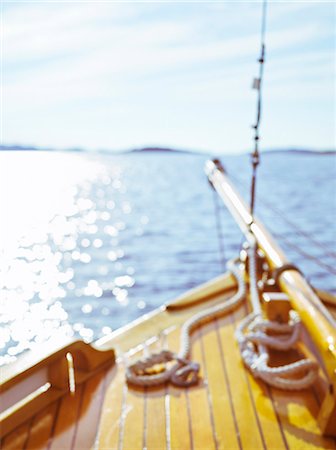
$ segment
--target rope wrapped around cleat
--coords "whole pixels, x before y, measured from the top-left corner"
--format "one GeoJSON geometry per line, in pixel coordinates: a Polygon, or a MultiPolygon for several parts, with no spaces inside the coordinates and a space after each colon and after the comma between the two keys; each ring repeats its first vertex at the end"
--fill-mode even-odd
{"type": "MultiPolygon", "coordinates": [[[[236,336],[243,361],[256,378],[260,378],[269,385],[282,389],[291,390],[300,390],[309,387],[316,379],[318,372],[318,366],[316,362],[307,359],[303,359],[290,364],[277,367],[270,367],[267,347],[279,350],[285,351],[293,347],[300,338],[301,323],[297,314],[292,314],[291,324],[283,324],[263,319],[257,285],[256,258],[256,244],[254,236],[250,238],[249,259],[250,294],[253,312],[241,321],[236,331],[236,336]],[[266,331],[273,331],[279,335],[268,335],[266,331]]],[[[246,285],[240,269],[232,260],[226,265],[238,282],[238,288],[237,293],[224,303],[209,308],[194,315],[184,323],[181,330],[179,354],[167,350],[163,350],[146,358],[141,359],[126,368],[126,379],[131,384],[139,386],[156,386],[169,382],[179,387],[187,387],[198,383],[199,364],[189,360],[191,339],[192,332],[200,323],[231,311],[246,297],[246,285]],[[165,365],[156,374],[155,365],[165,365]],[[168,368],[168,362],[176,362],[168,368]]]]}
{"type": "Polygon", "coordinates": [[[230,299],[221,304],[209,308],[194,315],[184,323],[181,330],[180,345],[180,349],[178,354],[164,350],[159,353],[153,354],[146,358],[141,359],[126,368],[126,378],[129,383],[140,386],[157,386],[169,381],[173,384],[180,387],[185,387],[197,384],[198,380],[198,375],[200,367],[198,363],[194,363],[189,360],[190,352],[191,335],[193,330],[202,322],[209,320],[228,312],[235,308],[238,304],[242,302],[246,294],[246,288],[242,273],[237,264],[232,261],[228,261],[227,267],[236,279],[238,284],[238,290],[230,299]],[[159,373],[149,374],[145,371],[157,364],[166,364],[175,360],[176,362],[172,367],[168,368],[159,373]]]}
{"type": "Polygon", "coordinates": [[[297,314],[293,315],[292,323],[288,324],[282,324],[275,322],[264,320],[262,317],[257,286],[256,259],[256,244],[253,236],[250,241],[249,256],[249,264],[250,286],[251,301],[254,311],[242,320],[236,331],[236,336],[244,363],[251,371],[255,377],[261,379],[268,384],[281,389],[292,390],[300,390],[309,387],[316,379],[318,372],[318,366],[316,362],[308,359],[303,359],[290,364],[277,367],[270,367],[267,347],[284,351],[289,350],[299,340],[300,336],[301,323],[297,314]],[[279,333],[279,336],[270,336],[266,334],[267,330],[279,333]]]}

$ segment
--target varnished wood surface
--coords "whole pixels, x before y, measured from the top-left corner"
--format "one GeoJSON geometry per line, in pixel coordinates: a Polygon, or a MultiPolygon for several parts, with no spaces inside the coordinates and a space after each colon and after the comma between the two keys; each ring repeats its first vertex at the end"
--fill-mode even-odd
{"type": "MultiPolygon", "coordinates": [[[[238,449],[336,449],[335,439],[322,437],[316,420],[321,400],[320,391],[314,388],[298,393],[286,392],[271,388],[254,379],[243,366],[234,334],[236,326],[240,319],[248,313],[246,305],[227,316],[214,320],[195,331],[192,340],[192,359],[201,364],[201,379],[197,386],[186,389],[180,389],[168,384],[159,388],[133,388],[125,383],[125,363],[136,359],[145,353],[165,348],[178,351],[180,328],[185,319],[205,306],[197,302],[191,307],[179,310],[157,312],[134,327],[130,327],[104,344],[105,349],[110,346],[119,348],[117,364],[112,369],[103,369],[78,387],[74,395],[69,393],[32,416],[26,423],[4,437],[1,448],[5,450],[48,449],[56,450],[111,449],[185,450],[238,449]]],[[[226,300],[221,293],[205,304],[213,304],[226,300]]]]}
{"type": "Polygon", "coordinates": [[[111,371],[107,372],[103,370],[79,386],[74,394],[69,393],[32,416],[28,421],[17,428],[3,438],[1,444],[1,450],[14,450],[37,449],[51,450],[75,449],[80,450],[92,447],[95,441],[98,424],[100,418],[102,402],[104,397],[106,384],[111,371]]]}
{"type": "MultiPolygon", "coordinates": [[[[254,379],[243,367],[234,334],[236,323],[246,312],[244,307],[229,316],[213,321],[195,332],[192,349],[193,359],[201,364],[201,379],[198,386],[186,389],[181,389],[168,385],[158,388],[133,388],[125,384],[123,363],[118,366],[117,382],[110,385],[105,398],[103,410],[111,408],[109,415],[103,414],[100,422],[98,442],[99,449],[245,449],[314,449],[321,448],[336,449],[335,439],[322,437],[316,421],[318,411],[321,400],[314,388],[298,393],[284,392],[277,389],[269,388],[254,379]]],[[[179,328],[167,332],[156,344],[177,351],[179,344],[179,328]]],[[[142,355],[142,350],[131,357],[136,358],[142,355]]]]}
{"type": "MultiPolygon", "coordinates": [[[[336,324],[333,315],[329,313],[328,309],[320,300],[317,294],[298,270],[284,270],[279,276],[278,282],[282,290],[288,295],[293,306],[300,316],[315,344],[319,350],[320,354],[333,385],[333,390],[336,390],[336,324]]],[[[210,181],[230,212],[247,239],[252,235],[263,252],[271,269],[280,269],[290,263],[276,241],[257,218],[251,216],[249,207],[238,192],[221,166],[215,161],[208,160],[206,164],[206,172],[210,181]]],[[[336,402],[334,398],[334,413],[336,418],[336,402]]]]}

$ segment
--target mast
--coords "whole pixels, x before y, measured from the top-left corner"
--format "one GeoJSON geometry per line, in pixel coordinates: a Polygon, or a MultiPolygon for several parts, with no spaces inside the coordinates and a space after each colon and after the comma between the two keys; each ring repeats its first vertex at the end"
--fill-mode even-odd
{"type": "Polygon", "coordinates": [[[255,124],[251,127],[255,130],[254,143],[254,150],[251,155],[252,171],[251,189],[250,208],[251,220],[253,221],[254,210],[255,208],[256,188],[257,168],[260,162],[259,145],[260,134],[259,131],[261,119],[262,107],[262,95],[263,77],[265,57],[266,46],[265,41],[266,25],[267,11],[267,0],[264,0],[263,3],[262,14],[260,46],[260,55],[258,60],[259,66],[259,76],[253,80],[253,89],[256,89],[258,93],[257,98],[257,112],[255,124]]]}

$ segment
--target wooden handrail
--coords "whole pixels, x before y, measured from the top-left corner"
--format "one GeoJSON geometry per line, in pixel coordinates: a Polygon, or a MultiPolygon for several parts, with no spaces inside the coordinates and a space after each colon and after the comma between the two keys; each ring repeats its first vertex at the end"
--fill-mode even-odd
{"type": "Polygon", "coordinates": [[[0,437],[4,436],[26,421],[39,411],[69,392],[74,393],[76,389],[76,385],[80,385],[99,371],[115,364],[115,354],[113,349],[103,351],[81,341],[70,340],[66,345],[62,344],[58,348],[52,347],[49,343],[45,343],[46,353],[37,355],[31,352],[21,358],[14,364],[2,369],[0,384],[1,403],[0,408],[0,437]]]}
{"type": "MultiPolygon", "coordinates": [[[[320,426],[328,433],[335,426],[336,416],[336,322],[302,275],[296,270],[285,270],[279,277],[279,284],[282,290],[289,296],[292,306],[299,314],[303,323],[308,331],[323,360],[329,379],[330,386],[329,393],[321,409],[320,426]]],[[[227,176],[224,169],[218,160],[206,162],[205,170],[210,182],[225,204],[244,234],[253,233],[271,268],[276,269],[290,263],[274,239],[258,219],[252,218],[249,208],[227,176]]]]}

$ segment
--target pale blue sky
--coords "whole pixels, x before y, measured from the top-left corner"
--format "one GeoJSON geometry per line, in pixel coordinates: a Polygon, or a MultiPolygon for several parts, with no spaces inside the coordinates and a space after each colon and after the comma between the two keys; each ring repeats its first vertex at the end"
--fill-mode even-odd
{"type": "MultiPolygon", "coordinates": [[[[146,146],[163,146],[221,153],[250,152],[253,134],[250,126],[255,120],[256,91],[251,90],[252,79],[258,73],[259,39],[261,4],[257,2],[93,2],[3,2],[2,107],[3,143],[36,145],[61,148],[77,146],[93,149],[121,150],[146,146]]],[[[335,2],[279,2],[271,1],[268,11],[267,54],[265,73],[261,148],[305,147],[318,149],[335,148],[335,2]]]]}

